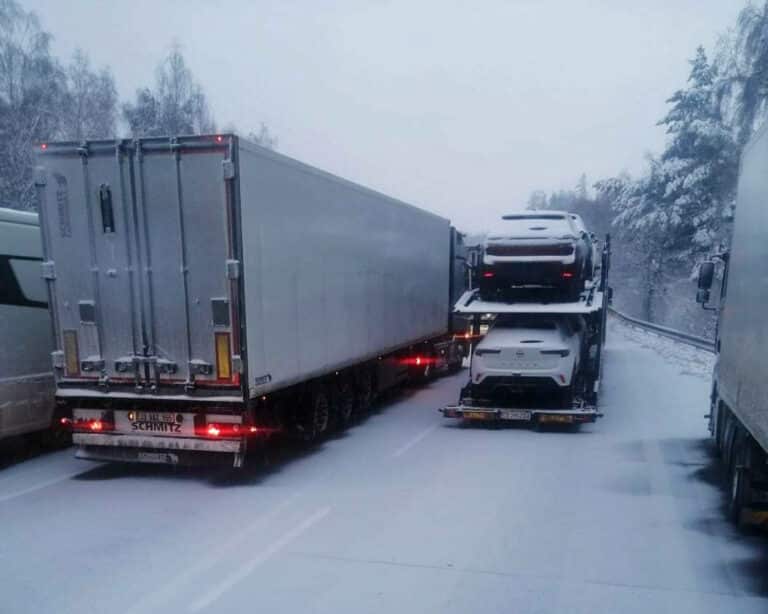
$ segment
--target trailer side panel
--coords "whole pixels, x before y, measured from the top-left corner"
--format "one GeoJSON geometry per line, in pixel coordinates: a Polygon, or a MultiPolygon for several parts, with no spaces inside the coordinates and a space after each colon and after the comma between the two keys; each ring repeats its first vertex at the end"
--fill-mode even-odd
{"type": "Polygon", "coordinates": [[[450,227],[447,220],[277,154],[240,141],[239,162],[249,370],[251,396],[259,394],[379,356],[387,352],[445,332],[449,321],[450,227]]]}

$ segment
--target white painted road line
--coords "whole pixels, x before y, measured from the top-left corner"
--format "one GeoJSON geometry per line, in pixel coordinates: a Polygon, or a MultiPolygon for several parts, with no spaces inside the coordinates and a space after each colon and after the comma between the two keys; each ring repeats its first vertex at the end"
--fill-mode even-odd
{"type": "Polygon", "coordinates": [[[433,424],[419,433],[396,450],[395,451],[392,456],[395,458],[400,457],[432,433],[440,424],[433,424]]]}
{"type": "Polygon", "coordinates": [[[70,479],[80,474],[84,473],[88,469],[80,469],[80,470],[59,476],[22,489],[17,491],[1,495],[0,496],[0,503],[5,502],[48,487],[53,485],[70,479]]]}
{"type": "Polygon", "coordinates": [[[189,611],[194,614],[206,608],[228,591],[251,574],[258,566],[265,562],[329,514],[331,510],[330,506],[320,509],[285,534],[251,559],[240,569],[218,584],[190,606],[189,611]]]}
{"type": "Polygon", "coordinates": [[[236,554],[241,548],[244,541],[252,534],[263,529],[263,525],[271,520],[296,501],[300,496],[301,492],[294,492],[285,498],[272,508],[261,514],[250,523],[247,528],[217,547],[208,557],[199,560],[194,564],[175,576],[163,582],[161,588],[153,592],[146,594],[132,605],[124,614],[143,614],[161,609],[167,609],[167,602],[185,590],[185,584],[189,583],[196,577],[208,572],[221,561],[236,554]]]}

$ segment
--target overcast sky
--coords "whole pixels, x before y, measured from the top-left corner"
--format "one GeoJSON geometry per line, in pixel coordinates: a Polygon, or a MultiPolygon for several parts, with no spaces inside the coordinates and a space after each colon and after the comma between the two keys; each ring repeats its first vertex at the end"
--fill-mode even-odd
{"type": "Polygon", "coordinates": [[[278,137],[281,152],[451,218],[463,231],[490,229],[501,213],[523,207],[532,189],[572,188],[583,171],[592,180],[625,170],[640,171],[645,152],[659,150],[665,135],[654,123],[664,114],[666,97],[684,84],[692,55],[699,43],[712,50],[719,34],[734,24],[743,0],[392,0],[123,0],[22,0],[23,5],[36,11],[54,38],[55,53],[68,57],[77,46],[83,48],[97,65],[110,65],[123,98],[154,81],[154,68],[176,39],[197,79],[204,87],[219,125],[235,124],[245,133],[265,121],[278,137]]]}

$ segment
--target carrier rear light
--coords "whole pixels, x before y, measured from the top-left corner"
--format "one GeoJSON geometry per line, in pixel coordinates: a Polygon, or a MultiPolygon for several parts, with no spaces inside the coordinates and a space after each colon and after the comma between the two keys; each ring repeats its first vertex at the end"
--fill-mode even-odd
{"type": "Polygon", "coordinates": [[[215,336],[216,361],[217,379],[222,380],[230,380],[232,375],[231,348],[230,333],[216,333],[215,336]]]}
{"type": "Polygon", "coordinates": [[[496,274],[492,271],[485,271],[482,276],[485,278],[493,278],[495,275],[496,274]]]}
{"type": "Polygon", "coordinates": [[[562,278],[565,279],[569,279],[573,278],[575,274],[571,271],[563,271],[561,274],[562,278]]]}
{"type": "Polygon", "coordinates": [[[483,337],[483,335],[479,334],[475,335],[471,333],[464,333],[462,334],[454,335],[454,340],[468,340],[479,339],[483,337]]]}
{"type": "Polygon", "coordinates": [[[62,334],[63,338],[64,362],[64,374],[70,377],[74,377],[80,375],[80,365],[77,332],[73,330],[64,330],[62,334]]]}

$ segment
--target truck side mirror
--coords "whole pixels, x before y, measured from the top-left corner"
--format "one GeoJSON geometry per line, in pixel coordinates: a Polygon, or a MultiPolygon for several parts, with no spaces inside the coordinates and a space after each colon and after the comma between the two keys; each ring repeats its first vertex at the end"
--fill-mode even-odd
{"type": "MultiPolygon", "coordinates": [[[[699,266],[698,287],[699,291],[705,290],[708,291],[711,289],[713,283],[715,268],[715,263],[712,261],[704,261],[699,266]]],[[[697,295],[697,301],[698,299],[698,293],[697,295]]]]}

